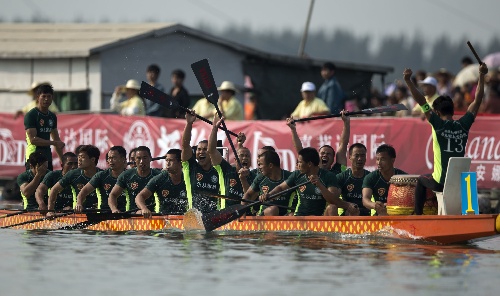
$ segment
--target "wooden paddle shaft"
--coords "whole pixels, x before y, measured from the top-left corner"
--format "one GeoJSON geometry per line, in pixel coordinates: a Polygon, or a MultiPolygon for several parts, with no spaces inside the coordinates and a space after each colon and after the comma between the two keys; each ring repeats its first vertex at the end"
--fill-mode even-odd
{"type": "Polygon", "coordinates": [[[483,63],[475,50],[470,41],[467,41],[467,44],[471,50],[479,64],[482,64],[483,63]]]}

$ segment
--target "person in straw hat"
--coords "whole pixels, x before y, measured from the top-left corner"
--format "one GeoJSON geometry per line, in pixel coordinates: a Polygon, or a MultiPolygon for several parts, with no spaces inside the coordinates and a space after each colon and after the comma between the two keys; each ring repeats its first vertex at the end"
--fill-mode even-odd
{"type": "Polygon", "coordinates": [[[136,80],[131,79],[127,81],[126,86],[117,86],[110,100],[111,109],[116,111],[123,115],[145,115],[145,107],[144,100],[138,95],[140,88],[140,83],[136,80]],[[124,93],[127,99],[121,103],[120,100],[122,97],[124,93]]]}
{"type": "MultiPolygon", "coordinates": [[[[15,113],[14,119],[18,118],[20,116],[25,114],[29,111],[37,106],[36,96],[35,95],[36,91],[35,91],[39,86],[44,85],[50,85],[50,82],[44,82],[34,81],[31,86],[30,90],[28,91],[28,95],[33,98],[32,99],[31,101],[15,113]]],[[[51,104],[49,107],[49,111],[50,111],[54,113],[60,112],[58,108],[55,104],[51,104]]]]}
{"type": "MultiPolygon", "coordinates": [[[[220,87],[218,87],[219,95],[218,105],[223,115],[226,120],[244,120],[244,115],[243,108],[240,102],[236,99],[235,95],[238,91],[233,83],[229,81],[223,81],[220,87]]],[[[216,112],[215,108],[206,98],[202,98],[196,102],[196,103],[193,107],[193,109],[197,114],[206,118],[212,118],[216,112]]]]}

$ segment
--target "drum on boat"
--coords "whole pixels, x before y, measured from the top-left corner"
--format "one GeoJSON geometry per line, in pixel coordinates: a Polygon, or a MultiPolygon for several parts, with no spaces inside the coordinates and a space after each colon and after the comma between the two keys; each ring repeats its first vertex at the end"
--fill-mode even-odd
{"type": "MultiPolygon", "coordinates": [[[[415,199],[415,191],[417,182],[419,175],[395,175],[391,177],[387,200],[387,213],[390,215],[412,215],[414,211],[415,199]]],[[[423,211],[424,215],[437,215],[438,206],[436,197],[433,191],[427,188],[426,202],[425,202],[423,211]]]]}

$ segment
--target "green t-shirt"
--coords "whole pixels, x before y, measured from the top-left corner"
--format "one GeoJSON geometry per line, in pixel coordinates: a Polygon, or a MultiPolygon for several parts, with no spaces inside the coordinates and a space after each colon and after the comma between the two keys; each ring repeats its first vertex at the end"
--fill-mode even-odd
{"type": "MultiPolygon", "coordinates": [[[[23,201],[23,208],[26,210],[33,210],[38,209],[38,204],[36,200],[35,193],[29,196],[25,196],[25,195],[21,193],[21,194],[23,201]]],[[[30,183],[34,179],[34,175],[31,169],[19,174],[17,178],[17,183],[19,187],[24,184],[26,183],[30,183]]]]}
{"type": "MultiPolygon", "coordinates": [[[[70,171],[63,176],[59,182],[63,188],[71,188],[72,192],[73,200],[73,209],[76,205],[77,201],[77,196],[83,187],[89,182],[91,178],[87,177],[82,169],[75,169],[70,171]]],[[[87,196],[82,206],[86,209],[96,209],[98,206],[98,200],[97,195],[95,191],[93,191],[87,196]]],[[[102,169],[97,168],[97,171],[100,171],[102,169]]]]}
{"type": "MultiPolygon", "coordinates": [[[[350,168],[341,173],[336,175],[338,183],[340,187],[341,191],[341,198],[346,201],[357,204],[360,211],[360,216],[370,216],[370,210],[365,208],[362,201],[362,188],[364,178],[370,173],[368,170],[363,170],[364,174],[362,178],[357,178],[352,175],[352,169],[350,168]]],[[[342,212],[343,213],[343,209],[338,210],[342,212]]]]}
{"type": "Polygon", "coordinates": [[[431,111],[431,115],[429,121],[432,127],[433,148],[434,158],[434,170],[432,175],[435,181],[441,184],[444,184],[448,162],[450,157],[464,157],[465,153],[465,148],[467,143],[469,131],[475,119],[473,114],[467,111],[459,120],[443,120],[438,115],[431,111]]]}
{"type": "MultiPolygon", "coordinates": [[[[272,180],[265,176],[260,174],[256,177],[250,187],[254,192],[259,192],[259,196],[264,193],[269,192],[289,178],[292,173],[286,170],[282,170],[281,178],[278,180],[272,180]]],[[[278,196],[270,201],[271,203],[287,207],[293,207],[294,195],[292,191],[290,193],[278,196]]],[[[279,208],[279,215],[287,215],[290,211],[286,209],[279,208]]],[[[261,205],[258,214],[262,215],[264,210],[268,207],[265,205],[261,205]]]]}
{"type": "MultiPolygon", "coordinates": [[[[363,181],[362,188],[368,188],[372,189],[372,197],[374,202],[379,201],[386,203],[387,201],[389,187],[390,185],[389,180],[385,180],[379,170],[376,170],[366,175],[363,181]]],[[[403,175],[408,174],[400,169],[394,168],[394,175],[403,175]]]]}
{"type": "MultiPolygon", "coordinates": [[[[129,206],[135,209],[135,198],[138,194],[147,184],[151,179],[161,173],[161,169],[155,168],[151,168],[148,176],[144,177],[139,176],[136,168],[126,170],[119,175],[115,184],[122,188],[126,191],[126,201],[129,206]]],[[[151,204],[148,208],[154,211],[155,205],[151,204]]]]}
{"type": "Polygon", "coordinates": [[[165,214],[163,215],[183,214],[188,210],[188,202],[185,184],[183,180],[178,184],[174,184],[169,176],[168,172],[164,170],[158,175],[154,177],[147,183],[146,188],[154,194],[155,202],[155,212],[165,214]]]}
{"type": "MultiPolygon", "coordinates": [[[[55,210],[61,210],[65,207],[73,207],[73,194],[71,188],[67,187],[62,190],[57,196],[55,206],[55,210]]],[[[62,174],[62,170],[55,170],[57,171],[48,172],[43,179],[41,183],[42,183],[48,187],[50,193],[50,190],[58,181],[62,179],[63,175],[62,174]]],[[[46,197],[48,198],[48,194],[46,197]]]]}
{"type": "MultiPolygon", "coordinates": [[[[35,128],[37,133],[37,137],[46,140],[50,140],[50,137],[52,130],[57,129],[57,118],[55,114],[49,111],[47,113],[43,113],[36,108],[32,108],[29,112],[25,114],[24,120],[24,124],[25,130],[32,128],[35,128]]],[[[30,155],[36,151],[40,151],[47,157],[48,161],[48,168],[52,170],[52,155],[51,151],[50,146],[37,146],[31,143],[26,131],[26,139],[27,143],[26,154],[26,160],[28,160],[30,155]]]]}
{"type": "MultiPolygon", "coordinates": [[[[109,167],[108,169],[98,172],[93,176],[89,182],[96,190],[96,192],[98,199],[98,209],[110,209],[108,203],[108,199],[111,192],[113,188],[117,181],[117,178],[112,177],[112,171],[109,167]]],[[[130,210],[130,201],[127,197],[127,188],[122,193],[117,200],[117,206],[120,211],[126,211],[130,210]]]]}
{"type": "Polygon", "coordinates": [[[347,168],[348,167],[339,163],[334,163],[330,170],[330,172],[334,173],[336,175],[340,173],[345,171],[347,168]]]}
{"type": "MultiPolygon", "coordinates": [[[[214,166],[215,170],[218,172],[220,189],[220,194],[240,199],[243,198],[244,193],[242,184],[237,171],[235,167],[231,166],[227,161],[223,159],[219,165],[214,166]]],[[[242,203],[238,201],[227,199],[221,199],[221,208],[242,203]]],[[[250,185],[255,178],[255,174],[251,171],[247,177],[247,181],[250,185]]]]}
{"type": "Polygon", "coordinates": [[[220,186],[218,172],[212,167],[206,172],[197,162],[194,155],[187,161],[182,161],[183,174],[188,198],[189,208],[195,208],[203,213],[207,213],[215,211],[219,209],[218,199],[204,195],[200,192],[207,192],[216,194],[220,194],[220,186]]]}
{"type": "MultiPolygon", "coordinates": [[[[296,216],[303,216],[314,215],[319,216],[323,215],[326,205],[326,201],[321,193],[320,189],[311,183],[309,183],[297,189],[298,201],[296,210],[294,214],[296,216]]],[[[318,174],[320,181],[326,187],[339,187],[337,181],[335,174],[329,171],[320,168],[318,174]]],[[[308,177],[298,171],[294,171],[285,182],[290,187],[297,185],[304,182],[308,181],[308,177]]]]}

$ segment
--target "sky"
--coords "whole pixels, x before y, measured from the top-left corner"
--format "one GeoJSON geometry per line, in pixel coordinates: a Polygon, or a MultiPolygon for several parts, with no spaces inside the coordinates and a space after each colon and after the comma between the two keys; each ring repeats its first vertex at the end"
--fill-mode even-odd
{"type": "MultiPolygon", "coordinates": [[[[19,19],[30,20],[34,15],[55,22],[72,22],[76,20],[91,22],[142,22],[147,21],[176,22],[196,28],[202,23],[220,31],[229,26],[247,27],[256,32],[261,32],[290,30],[302,34],[304,30],[308,11],[311,0],[254,0],[250,1],[236,0],[145,0],[138,1],[123,0],[0,0],[0,19],[5,22],[19,19]]],[[[500,22],[498,15],[500,8],[500,0],[422,0],[418,1],[400,0],[352,0],[346,1],[324,0],[315,0],[310,25],[310,31],[323,30],[330,33],[339,28],[350,31],[357,36],[370,36],[373,41],[371,50],[377,47],[383,36],[406,34],[410,37],[420,34],[430,44],[438,38],[448,36],[452,42],[464,37],[473,43],[485,45],[495,36],[500,38],[500,22]]]]}

